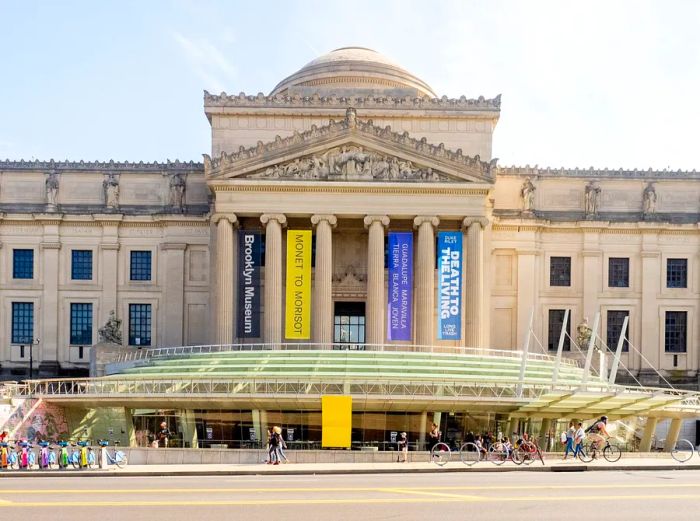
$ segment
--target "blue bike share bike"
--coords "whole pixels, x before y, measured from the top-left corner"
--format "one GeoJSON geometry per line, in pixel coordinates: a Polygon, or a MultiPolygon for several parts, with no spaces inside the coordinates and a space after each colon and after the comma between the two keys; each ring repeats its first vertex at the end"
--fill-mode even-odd
{"type": "Polygon", "coordinates": [[[115,465],[120,468],[124,468],[127,464],[127,458],[126,453],[116,448],[119,444],[119,441],[115,442],[115,447],[110,454],[108,447],[110,443],[106,440],[98,440],[98,444],[100,447],[105,449],[102,453],[106,455],[107,461],[106,463],[110,465],[115,465]]]}

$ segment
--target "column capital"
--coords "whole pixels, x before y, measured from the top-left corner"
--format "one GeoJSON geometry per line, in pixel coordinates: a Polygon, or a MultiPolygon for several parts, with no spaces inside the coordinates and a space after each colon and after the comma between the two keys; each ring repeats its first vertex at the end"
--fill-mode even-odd
{"type": "Polygon", "coordinates": [[[481,229],[485,229],[489,222],[488,218],[481,216],[470,216],[464,218],[462,222],[462,228],[465,230],[474,224],[478,224],[481,228],[481,229]]]}
{"type": "Polygon", "coordinates": [[[222,219],[226,219],[234,226],[238,221],[237,216],[232,213],[214,213],[211,218],[211,220],[214,224],[218,224],[222,219]]]}
{"type": "Polygon", "coordinates": [[[277,221],[283,228],[287,222],[287,217],[283,214],[263,214],[260,218],[261,223],[265,226],[271,221],[277,221]]]}
{"type": "Polygon", "coordinates": [[[414,219],[414,228],[418,229],[421,225],[426,223],[431,224],[433,228],[437,227],[440,222],[439,218],[436,216],[416,216],[414,219]]]}
{"type": "Polygon", "coordinates": [[[380,222],[385,229],[389,224],[390,220],[388,216],[384,215],[368,215],[364,217],[364,224],[365,228],[369,228],[374,222],[380,222]]]}
{"type": "Polygon", "coordinates": [[[312,225],[316,226],[322,221],[327,221],[329,225],[333,228],[335,228],[337,224],[337,217],[332,214],[315,214],[311,216],[311,221],[312,225]]]}

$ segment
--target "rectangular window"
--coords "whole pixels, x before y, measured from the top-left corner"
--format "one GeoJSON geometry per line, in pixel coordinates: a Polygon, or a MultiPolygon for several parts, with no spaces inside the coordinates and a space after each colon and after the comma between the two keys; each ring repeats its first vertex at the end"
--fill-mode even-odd
{"type": "Polygon", "coordinates": [[[33,269],[34,251],[31,249],[13,249],[13,279],[33,279],[33,269]]]}
{"type": "MultiPolygon", "coordinates": [[[[617,348],[617,344],[619,340],[624,319],[629,316],[629,310],[609,310],[607,313],[607,341],[608,349],[614,352],[617,348]]],[[[629,322],[622,348],[623,352],[629,352],[629,322]]]]}
{"type": "Polygon", "coordinates": [[[70,345],[92,345],[92,303],[71,303],[70,308],[70,345]]]}
{"type": "Polygon", "coordinates": [[[571,285],[571,257],[550,257],[550,286],[560,286],[567,287],[571,285]]]}
{"type": "MultiPolygon", "coordinates": [[[[551,351],[557,351],[559,339],[564,319],[565,310],[561,309],[549,309],[548,336],[548,349],[551,351]]],[[[571,317],[569,316],[566,327],[566,333],[563,346],[563,351],[570,351],[571,349],[570,335],[571,327],[571,317]]]]}
{"type": "Polygon", "coordinates": [[[687,259],[681,259],[677,258],[673,259],[669,258],[667,261],[667,266],[666,275],[668,288],[687,288],[687,271],[688,273],[687,259]]]}
{"type": "Polygon", "coordinates": [[[130,281],[151,281],[151,251],[130,251],[130,281]]]}
{"type": "Polygon", "coordinates": [[[151,304],[129,304],[129,345],[136,346],[151,346],[151,304]]]}
{"type": "Polygon", "coordinates": [[[665,351],[672,353],[685,353],[687,349],[686,339],[687,337],[687,312],[683,311],[667,311],[665,315],[665,351]]]}
{"type": "Polygon", "coordinates": [[[72,280],[92,280],[92,250],[72,250],[71,261],[71,276],[72,280]]]}
{"type": "Polygon", "coordinates": [[[609,279],[608,286],[615,288],[624,288],[629,287],[629,258],[616,258],[610,257],[609,262],[608,275],[609,279]]]}
{"type": "Polygon", "coordinates": [[[33,303],[21,302],[12,302],[12,324],[11,343],[16,344],[29,344],[33,342],[33,303]]]}

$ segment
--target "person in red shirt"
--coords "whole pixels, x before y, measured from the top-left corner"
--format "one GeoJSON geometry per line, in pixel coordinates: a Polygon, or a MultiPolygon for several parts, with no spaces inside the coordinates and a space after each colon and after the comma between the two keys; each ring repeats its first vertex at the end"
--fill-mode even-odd
{"type": "Polygon", "coordinates": [[[9,436],[9,432],[7,430],[3,430],[0,434],[0,443],[2,443],[6,442],[9,436]]]}

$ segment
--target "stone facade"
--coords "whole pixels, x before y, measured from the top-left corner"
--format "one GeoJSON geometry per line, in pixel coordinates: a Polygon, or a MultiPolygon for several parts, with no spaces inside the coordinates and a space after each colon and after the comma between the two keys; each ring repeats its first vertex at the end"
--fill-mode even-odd
{"type": "MultiPolygon", "coordinates": [[[[12,339],[12,302],[34,303],[34,361],[43,376],[86,369],[89,348],[70,344],[70,303],[93,303],[93,343],[112,310],[123,322],[123,345],[130,345],[129,304],[151,304],[151,346],[236,342],[236,269],[238,229],[265,232],[265,266],[263,270],[263,342],[283,342],[285,228],[315,230],[316,258],[312,304],[312,342],[332,342],[333,305],[339,302],[364,302],[367,343],[386,343],[386,278],[383,244],[388,231],[414,231],[415,250],[413,342],[513,349],[523,341],[534,309],[534,334],[547,351],[550,310],[570,309],[572,338],[579,323],[601,311],[599,334],[606,341],[608,311],[628,311],[630,348],[621,361],[644,381],[657,382],[651,367],[661,368],[669,378],[694,386],[699,367],[697,308],[700,301],[700,173],[690,172],[499,167],[492,157],[492,136],[500,114],[500,98],[435,98],[427,84],[365,50],[341,50],[322,57],[280,83],[270,95],[204,95],[204,111],[212,126],[212,150],[202,163],[87,163],[0,161],[0,361],[4,378],[24,374],[29,358],[12,339]],[[435,234],[442,230],[461,230],[464,250],[461,341],[436,341],[436,305],[435,234]],[[687,311],[685,352],[666,353],[666,311],[687,311]],[[71,279],[71,251],[92,250],[92,274],[89,280],[71,279]],[[151,280],[130,280],[131,251],[151,251],[151,280]],[[14,249],[33,250],[33,277],[24,280],[13,277],[14,249]],[[668,259],[686,259],[686,287],[667,287],[668,259]],[[569,285],[550,285],[552,258],[569,258],[569,285]],[[610,285],[610,259],[627,259],[627,285],[610,285]]],[[[581,357],[575,346],[567,356],[581,357]]]]}

